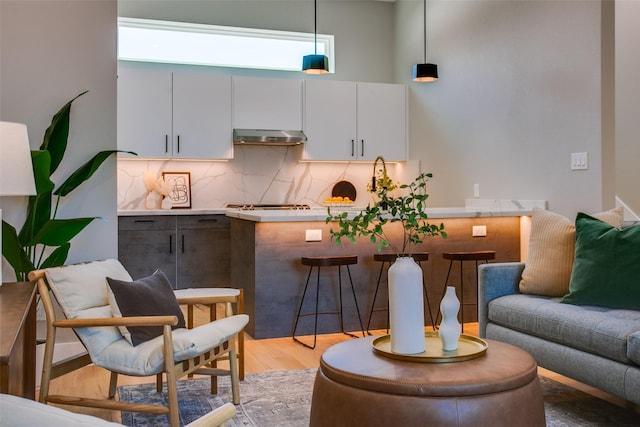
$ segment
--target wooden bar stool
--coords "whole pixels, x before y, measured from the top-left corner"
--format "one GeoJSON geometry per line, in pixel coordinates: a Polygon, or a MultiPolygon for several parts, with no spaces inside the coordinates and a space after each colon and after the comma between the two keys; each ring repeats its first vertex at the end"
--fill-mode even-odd
{"type": "MultiPolygon", "coordinates": [[[[443,258],[450,261],[450,263],[446,279],[444,285],[441,299],[444,297],[454,261],[459,261],[460,265],[460,302],[461,308],[460,310],[462,331],[464,331],[464,295],[463,272],[463,261],[475,261],[476,287],[477,285],[477,270],[479,261],[489,262],[489,260],[495,259],[496,252],[491,250],[483,250],[481,251],[471,251],[449,252],[445,252],[442,254],[443,258]]],[[[437,321],[441,314],[439,310],[436,320],[437,321]]]]}
{"type": "MultiPolygon", "coordinates": [[[[398,256],[397,254],[386,254],[376,253],[373,257],[374,261],[381,262],[381,265],[370,313],[368,319],[366,331],[369,333],[371,319],[374,312],[385,311],[387,312],[387,334],[389,329],[388,300],[386,308],[375,308],[376,301],[385,265],[386,264],[391,265],[391,263],[395,262],[398,256]]],[[[399,255],[403,257],[411,256],[418,265],[422,268],[421,261],[428,261],[429,257],[429,253],[414,253],[412,254],[403,254],[399,255]]],[[[435,325],[430,304],[423,272],[423,278],[422,282],[426,301],[429,312],[429,316],[432,326],[435,331],[435,325]]]]}
{"type": "Polygon", "coordinates": [[[364,337],[365,333],[361,318],[351,275],[349,265],[357,264],[358,260],[356,255],[351,255],[347,256],[330,256],[302,257],[300,262],[304,265],[309,266],[309,271],[299,308],[297,314],[292,334],[293,340],[313,350],[316,346],[318,314],[339,314],[341,332],[347,335],[358,338],[357,336],[344,330],[342,295],[342,290],[341,267],[346,265],[357,314],[362,332],[364,337]],[[339,290],[339,307],[337,311],[327,312],[319,312],[318,308],[321,267],[333,267],[338,266],[339,290]],[[309,316],[310,314],[315,316],[313,345],[311,346],[299,340],[295,335],[300,317],[309,316]],[[316,289],[315,312],[301,313],[311,274],[314,267],[317,267],[317,278],[316,289]]]}

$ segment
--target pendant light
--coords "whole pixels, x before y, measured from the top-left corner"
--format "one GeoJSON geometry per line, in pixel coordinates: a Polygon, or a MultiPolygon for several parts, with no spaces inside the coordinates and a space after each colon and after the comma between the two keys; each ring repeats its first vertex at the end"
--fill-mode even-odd
{"type": "Polygon", "coordinates": [[[423,41],[424,45],[424,56],[422,64],[414,64],[412,72],[412,80],[418,82],[432,82],[438,80],[438,73],[436,64],[426,63],[426,52],[427,48],[426,37],[426,0],[423,0],[423,8],[424,20],[423,25],[424,37],[423,41]]]}
{"type": "Polygon", "coordinates": [[[303,59],[302,71],[307,74],[323,74],[328,73],[329,68],[328,59],[326,55],[317,55],[317,0],[314,0],[314,54],[304,56],[303,59]]]}

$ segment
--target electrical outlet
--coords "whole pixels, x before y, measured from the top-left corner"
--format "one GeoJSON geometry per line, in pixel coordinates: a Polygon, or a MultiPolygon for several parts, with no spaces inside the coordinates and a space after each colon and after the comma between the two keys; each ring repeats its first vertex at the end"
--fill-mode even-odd
{"type": "Polygon", "coordinates": [[[487,234],[486,225],[480,225],[478,226],[472,226],[472,236],[475,237],[486,237],[487,234]]]}
{"type": "Polygon", "coordinates": [[[306,242],[313,242],[322,241],[322,230],[320,229],[308,229],[305,234],[305,238],[306,242]]]}

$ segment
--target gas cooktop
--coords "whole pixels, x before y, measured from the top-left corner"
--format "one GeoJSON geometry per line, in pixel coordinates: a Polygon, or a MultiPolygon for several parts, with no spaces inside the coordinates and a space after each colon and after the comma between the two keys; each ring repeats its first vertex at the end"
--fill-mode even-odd
{"type": "Polygon", "coordinates": [[[306,204],[228,204],[226,207],[230,209],[247,210],[306,210],[310,209],[310,206],[306,204]]]}

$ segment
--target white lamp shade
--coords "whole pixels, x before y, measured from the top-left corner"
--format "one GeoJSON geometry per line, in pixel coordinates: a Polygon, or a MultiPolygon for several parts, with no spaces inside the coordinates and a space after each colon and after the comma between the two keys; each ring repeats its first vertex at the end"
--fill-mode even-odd
{"type": "Polygon", "coordinates": [[[30,151],[27,129],[26,125],[18,123],[6,122],[0,122],[0,196],[23,196],[36,194],[34,175],[30,151]]]}

